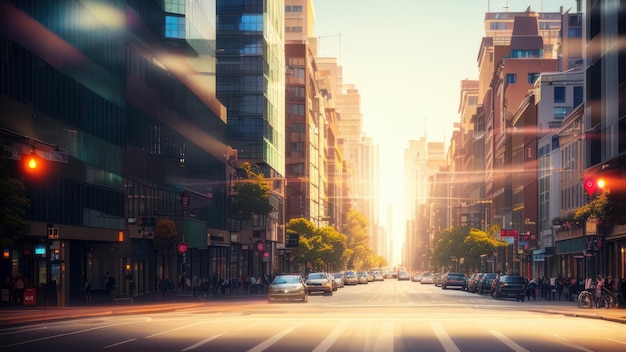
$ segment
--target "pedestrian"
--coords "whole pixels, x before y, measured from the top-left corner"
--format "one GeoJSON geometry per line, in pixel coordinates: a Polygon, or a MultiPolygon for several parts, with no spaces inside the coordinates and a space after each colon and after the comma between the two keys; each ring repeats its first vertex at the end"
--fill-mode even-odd
{"type": "Polygon", "coordinates": [[[531,279],[528,285],[528,289],[529,293],[528,300],[530,301],[531,297],[533,301],[536,301],[536,296],[537,284],[535,280],[533,279],[531,279]]]}
{"type": "Polygon", "coordinates": [[[91,303],[92,299],[91,296],[91,285],[90,281],[88,277],[86,277],[84,283],[84,293],[85,303],[91,303]]]}
{"type": "Polygon", "coordinates": [[[201,282],[197,275],[194,275],[192,281],[192,296],[194,299],[198,297],[198,291],[199,291],[201,286],[201,282]]]}
{"type": "Polygon", "coordinates": [[[159,290],[161,293],[161,299],[162,301],[166,301],[167,300],[168,288],[168,278],[166,277],[165,279],[161,278],[161,280],[159,280],[158,286],[159,290]]]}
{"type": "Polygon", "coordinates": [[[184,272],[182,272],[179,277],[178,282],[178,290],[180,294],[185,293],[186,281],[186,273],[184,272]]]}

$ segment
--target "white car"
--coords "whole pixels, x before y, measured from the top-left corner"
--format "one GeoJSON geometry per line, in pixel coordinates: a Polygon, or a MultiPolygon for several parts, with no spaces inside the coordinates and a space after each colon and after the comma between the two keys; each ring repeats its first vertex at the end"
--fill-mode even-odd
{"type": "Polygon", "coordinates": [[[424,274],[423,274],[420,281],[421,284],[434,284],[434,278],[432,274],[428,273],[424,274]]]}

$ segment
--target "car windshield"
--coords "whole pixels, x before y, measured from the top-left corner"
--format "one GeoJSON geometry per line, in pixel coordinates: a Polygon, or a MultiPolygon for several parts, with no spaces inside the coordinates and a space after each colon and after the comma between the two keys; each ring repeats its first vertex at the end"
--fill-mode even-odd
{"type": "Polygon", "coordinates": [[[308,279],[323,279],[324,277],[325,276],[321,273],[311,273],[313,274],[309,274],[308,279]]]}
{"type": "Polygon", "coordinates": [[[453,279],[463,279],[464,277],[464,275],[462,274],[448,274],[448,278],[453,279]]]}
{"type": "Polygon", "coordinates": [[[297,276],[279,276],[274,279],[273,284],[280,284],[295,283],[299,283],[300,281],[299,277],[297,276]]]}
{"type": "Polygon", "coordinates": [[[505,276],[501,278],[501,281],[506,282],[523,282],[525,281],[523,277],[518,277],[512,276],[514,277],[509,276],[505,276]]]}

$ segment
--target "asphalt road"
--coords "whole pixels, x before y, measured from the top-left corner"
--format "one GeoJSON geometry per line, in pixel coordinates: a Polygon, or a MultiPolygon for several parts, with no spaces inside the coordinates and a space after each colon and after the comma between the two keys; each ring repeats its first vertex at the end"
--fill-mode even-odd
{"type": "MultiPolygon", "coordinates": [[[[567,312],[578,310],[571,302],[532,302],[520,303],[509,300],[498,300],[458,290],[442,290],[438,287],[405,281],[388,280],[340,289],[331,296],[312,295],[307,303],[268,304],[261,297],[207,302],[201,301],[121,307],[80,308],[57,311],[67,313],[68,319],[32,321],[0,329],[0,351],[290,351],[554,351],[621,351],[626,349],[626,337],[624,324],[603,319],[581,319],[567,312]]],[[[610,310],[619,315],[626,315],[625,309],[610,310]]],[[[594,310],[586,312],[591,317],[601,311],[594,310]]],[[[33,309],[32,314],[45,314],[33,309]]]]}

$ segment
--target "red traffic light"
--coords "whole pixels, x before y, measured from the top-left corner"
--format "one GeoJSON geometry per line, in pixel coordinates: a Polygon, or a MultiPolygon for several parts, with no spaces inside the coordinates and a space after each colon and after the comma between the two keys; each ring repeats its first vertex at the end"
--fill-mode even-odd
{"type": "Polygon", "coordinates": [[[584,188],[590,197],[592,196],[596,193],[598,189],[603,189],[606,185],[606,183],[604,179],[600,178],[597,178],[589,177],[584,180],[584,188]]]}
{"type": "Polygon", "coordinates": [[[43,173],[44,165],[44,160],[33,152],[22,157],[22,166],[26,174],[34,175],[38,175],[43,173]]]}

